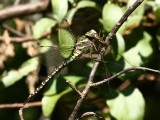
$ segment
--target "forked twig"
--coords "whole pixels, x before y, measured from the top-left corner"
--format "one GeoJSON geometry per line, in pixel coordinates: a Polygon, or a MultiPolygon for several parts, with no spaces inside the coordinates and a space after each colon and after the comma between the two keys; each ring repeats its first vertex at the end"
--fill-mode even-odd
{"type": "Polygon", "coordinates": [[[68,81],[66,81],[69,85],[79,96],[81,99],[82,93],[72,85],[70,81],[66,80],[68,81]]]}
{"type": "Polygon", "coordinates": [[[160,73],[160,71],[158,70],[156,70],[144,67],[133,67],[126,69],[122,71],[121,71],[118,73],[112,76],[107,79],[105,79],[101,81],[96,83],[93,83],[89,86],[93,87],[101,85],[117,77],[126,72],[133,70],[144,70],[153,72],[160,73]]]}

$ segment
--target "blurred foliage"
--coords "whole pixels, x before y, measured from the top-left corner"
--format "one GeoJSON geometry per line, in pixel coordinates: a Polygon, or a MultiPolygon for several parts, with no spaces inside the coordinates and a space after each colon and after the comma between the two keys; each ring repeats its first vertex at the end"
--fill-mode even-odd
{"type": "MultiPolygon", "coordinates": [[[[18,43],[10,42],[10,37],[17,37],[17,35],[0,26],[0,34],[5,40],[0,42],[0,96],[0,102],[1,104],[21,102],[25,101],[29,93],[35,89],[35,88],[50,72],[70,55],[74,47],[77,38],[83,35],[89,30],[94,29],[102,35],[103,33],[106,37],[124,13],[136,0],[129,0],[127,3],[126,0],[94,0],[51,0],[50,9],[42,13],[35,14],[18,18],[14,18],[3,21],[0,25],[5,24],[26,35],[30,35],[34,37],[35,41],[31,41],[18,43]],[[59,29],[61,28],[61,24],[71,27],[71,30],[67,28],[59,29]],[[42,38],[43,35],[48,32],[53,32],[50,34],[42,38]],[[65,24],[64,23],[65,18],[69,22],[65,24]],[[47,49],[40,49],[42,45],[47,49]],[[78,36],[78,37],[73,36],[73,33],[78,36]],[[54,47],[59,45],[59,48],[54,47]]],[[[128,120],[148,120],[152,119],[156,120],[160,120],[159,112],[160,102],[160,78],[157,74],[141,71],[131,71],[120,76],[108,84],[93,88],[88,95],[86,102],[82,107],[79,114],[90,111],[98,112],[107,119],[128,120]]],[[[142,66],[160,70],[160,0],[145,0],[130,16],[117,33],[113,40],[111,40],[111,45],[104,56],[105,64],[106,65],[110,75],[112,75],[120,71],[133,66],[142,66]]],[[[79,97],[70,89],[65,81],[69,80],[76,88],[83,89],[86,83],[93,64],[93,62],[89,59],[81,59],[70,64],[52,81],[46,86],[44,94],[38,94],[34,101],[40,101],[42,98],[42,112],[40,107],[34,108],[29,108],[23,112],[25,120],[45,119],[49,120],[53,119],[66,120],[71,113],[79,97]]],[[[18,119],[18,109],[0,109],[0,119],[18,119]]],[[[104,68],[104,63],[102,63],[97,71],[94,81],[99,81],[106,78],[106,71],[104,68]]],[[[5,0],[6,2],[0,2],[0,9],[2,9],[12,5],[14,1],[5,0]]],[[[86,117],[87,120],[96,119],[92,117],[86,117]]]]}

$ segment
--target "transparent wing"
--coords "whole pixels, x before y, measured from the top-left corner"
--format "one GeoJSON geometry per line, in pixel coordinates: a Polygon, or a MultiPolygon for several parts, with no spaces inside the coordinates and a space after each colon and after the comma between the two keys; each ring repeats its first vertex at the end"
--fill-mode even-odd
{"type": "Polygon", "coordinates": [[[58,29],[58,34],[59,46],[61,55],[65,58],[68,58],[71,54],[74,48],[76,41],[73,35],[69,29],[69,27],[68,29],[69,23],[65,20],[60,27],[59,31],[58,29]],[[73,48],[72,49],[65,51],[67,50],[64,50],[69,48],[73,48]]]}
{"type": "MultiPolygon", "coordinates": [[[[59,64],[64,61],[63,58],[60,53],[59,48],[57,45],[52,45],[54,46],[40,46],[34,49],[32,55],[33,57],[38,56],[40,61],[38,62],[40,62],[45,66],[49,67],[51,66],[55,66],[59,64]]],[[[72,48],[68,48],[64,50],[63,51],[67,53],[67,52],[72,50],[72,48]]]]}

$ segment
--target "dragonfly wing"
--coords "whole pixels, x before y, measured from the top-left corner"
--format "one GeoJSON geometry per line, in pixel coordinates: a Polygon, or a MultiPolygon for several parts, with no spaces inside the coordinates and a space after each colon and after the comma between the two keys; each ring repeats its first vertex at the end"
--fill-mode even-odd
{"type": "MultiPolygon", "coordinates": [[[[60,27],[60,29],[58,31],[59,44],[60,50],[61,55],[65,58],[68,58],[71,54],[74,48],[75,44],[75,42],[76,42],[74,37],[71,32],[67,29],[63,27],[60,27]],[[70,49],[66,51],[65,49],[68,49],[69,47],[70,49]]],[[[66,24],[69,24],[65,21],[63,25],[61,26],[70,26],[66,24]]]]}
{"type": "MultiPolygon", "coordinates": [[[[55,66],[59,64],[64,61],[62,56],[61,55],[58,45],[53,45],[51,46],[40,46],[35,48],[32,53],[32,57],[36,57],[37,56],[41,59],[39,59],[41,63],[45,66],[49,67],[51,66],[55,66]]],[[[63,49],[65,48],[60,49],[65,53],[67,53],[69,50],[69,52],[73,50],[74,49],[70,47],[68,48],[63,49]]]]}

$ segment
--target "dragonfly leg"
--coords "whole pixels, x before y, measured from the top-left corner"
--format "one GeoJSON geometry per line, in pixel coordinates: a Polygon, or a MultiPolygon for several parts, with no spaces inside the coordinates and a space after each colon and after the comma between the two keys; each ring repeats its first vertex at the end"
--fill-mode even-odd
{"type": "Polygon", "coordinates": [[[94,46],[95,51],[98,51],[94,43],[92,41],[93,48],[94,46]]]}
{"type": "Polygon", "coordinates": [[[90,48],[90,57],[92,60],[92,45],[90,48]]]}

